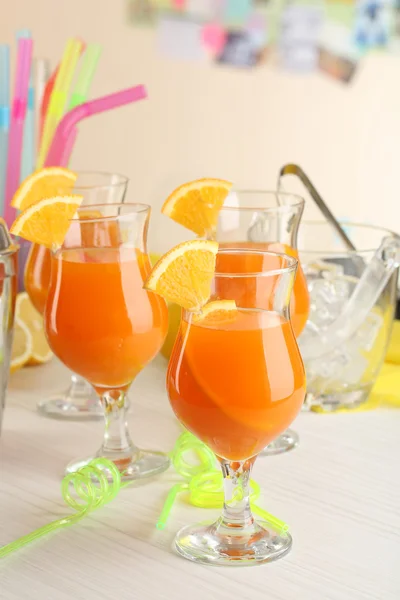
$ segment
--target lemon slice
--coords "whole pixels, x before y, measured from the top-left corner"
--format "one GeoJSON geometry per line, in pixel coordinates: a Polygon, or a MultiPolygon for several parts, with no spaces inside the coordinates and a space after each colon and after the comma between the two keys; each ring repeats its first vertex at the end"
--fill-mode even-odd
{"type": "Polygon", "coordinates": [[[53,354],[49,346],[45,335],[44,328],[43,318],[40,314],[34,307],[27,293],[23,292],[18,294],[16,302],[16,317],[28,327],[32,337],[32,350],[28,362],[31,365],[46,363],[52,358],[53,354]]]}
{"type": "Polygon", "coordinates": [[[12,373],[21,368],[28,362],[32,354],[33,342],[31,332],[25,323],[16,317],[14,324],[13,342],[12,347],[10,369],[12,373]]]}

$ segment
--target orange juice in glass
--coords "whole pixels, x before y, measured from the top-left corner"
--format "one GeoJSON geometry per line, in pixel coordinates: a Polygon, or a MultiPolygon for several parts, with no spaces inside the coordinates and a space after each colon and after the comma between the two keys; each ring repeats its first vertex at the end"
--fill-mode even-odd
{"type": "MultiPolygon", "coordinates": [[[[285,192],[256,190],[246,191],[233,189],[228,196],[223,207],[219,212],[217,224],[208,237],[219,242],[221,248],[248,248],[286,254],[298,259],[297,242],[298,229],[304,209],[304,199],[297,195],[285,192]]],[[[296,338],[300,335],[304,328],[308,318],[310,303],[307,282],[300,263],[299,264],[293,288],[290,306],[290,317],[296,338]]],[[[263,455],[278,454],[292,449],[297,446],[299,439],[295,431],[288,429],[265,448],[263,455]]],[[[221,256],[220,260],[227,261],[226,268],[239,269],[252,269],[251,261],[256,259],[245,258],[238,256],[221,256]],[[243,261],[250,261],[247,268],[243,261]]],[[[264,281],[264,291],[268,293],[268,283],[264,281]]],[[[258,293],[263,293],[259,288],[258,293]]],[[[232,281],[231,286],[236,284],[232,281]]]]}
{"type": "Polygon", "coordinates": [[[32,244],[28,256],[26,263],[24,277],[24,284],[25,290],[28,294],[32,303],[38,312],[43,315],[47,296],[50,279],[51,261],[51,253],[49,249],[38,244],[32,244]]]}
{"type": "Polygon", "coordinates": [[[176,546],[179,553],[193,561],[220,565],[257,564],[270,561],[284,555],[291,547],[291,536],[282,536],[257,523],[252,516],[249,501],[249,482],[251,468],[258,453],[285,430],[295,418],[303,403],[306,389],[304,368],[289,317],[289,303],[297,265],[296,259],[285,255],[241,249],[232,250],[222,249],[218,254],[210,301],[222,306],[225,301],[236,300],[231,311],[207,314],[207,304],[203,316],[184,311],[181,326],[168,368],[167,387],[172,408],[183,425],[212,449],[220,461],[224,478],[225,501],[223,515],[216,523],[185,528],[177,535],[176,546]],[[242,265],[252,263],[253,271],[232,271],[232,264],[242,265]],[[236,298],[230,298],[234,289],[236,298]]]}
{"type": "MultiPolygon", "coordinates": [[[[62,248],[53,253],[50,286],[45,312],[45,325],[49,343],[56,356],[70,369],[91,383],[103,404],[106,425],[103,445],[95,455],[112,459],[120,470],[124,479],[134,479],[156,474],[166,469],[170,462],[163,453],[139,450],[131,441],[126,421],[126,394],[137,375],[157,354],[165,340],[168,318],[166,303],[160,297],[143,289],[143,284],[151,269],[150,261],[145,248],[150,209],[147,205],[132,204],[95,205],[96,217],[81,219],[74,219],[62,248]]],[[[71,463],[66,471],[72,472],[84,465],[92,457],[71,463]]]]}
{"type": "MultiPolygon", "coordinates": [[[[298,229],[304,209],[304,199],[296,195],[282,192],[254,191],[234,191],[230,193],[218,215],[218,221],[215,229],[210,236],[220,244],[220,248],[247,248],[287,254],[298,259],[297,242],[298,229]]],[[[300,335],[304,328],[308,318],[310,301],[306,278],[299,263],[294,285],[290,309],[290,317],[296,337],[300,335]]],[[[224,260],[240,261],[239,257],[224,260]]]]}
{"type": "MultiPolygon", "coordinates": [[[[103,418],[103,410],[91,386],[81,377],[75,373],[71,373],[71,386],[66,392],[60,393],[53,397],[39,402],[38,407],[39,411],[46,416],[63,419],[79,420],[84,419],[103,418]]],[[[90,212],[90,207],[95,204],[123,203],[128,185],[128,180],[125,176],[113,173],[93,172],[78,172],[73,189],[67,192],[83,196],[83,203],[87,216],[90,212]]],[[[49,249],[37,244],[32,244],[27,258],[24,275],[24,287],[37,311],[43,315],[50,282],[51,260],[51,253],[49,249]]],[[[93,226],[97,232],[113,233],[109,230],[105,230],[106,224],[93,226]]],[[[69,234],[69,243],[73,243],[72,230],[69,234]]],[[[89,227],[85,231],[85,235],[91,235],[89,227]]],[[[82,208],[81,217],[85,214],[82,208]]],[[[112,228],[111,222],[107,227],[112,228]]]]}

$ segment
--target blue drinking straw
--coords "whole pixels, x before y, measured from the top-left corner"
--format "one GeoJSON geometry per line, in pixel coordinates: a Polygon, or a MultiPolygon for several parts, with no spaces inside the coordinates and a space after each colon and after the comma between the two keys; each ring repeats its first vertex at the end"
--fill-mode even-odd
{"type": "MultiPolygon", "coordinates": [[[[28,92],[27,107],[24,128],[20,180],[21,182],[32,173],[34,169],[35,153],[35,116],[34,112],[35,108],[35,95],[33,74],[33,70],[31,66],[28,92]]],[[[31,39],[31,32],[27,29],[21,29],[16,33],[17,40],[24,38],[31,39]]]]}
{"type": "Polygon", "coordinates": [[[23,138],[22,160],[21,167],[21,174],[20,178],[21,182],[27,178],[34,171],[35,157],[35,98],[35,93],[33,81],[33,70],[31,69],[28,92],[27,112],[26,113],[23,138]]]}
{"type": "Polygon", "coordinates": [[[10,50],[8,45],[0,44],[0,214],[3,215],[4,208],[5,188],[6,171],[8,147],[8,140],[10,120],[10,50]]]}

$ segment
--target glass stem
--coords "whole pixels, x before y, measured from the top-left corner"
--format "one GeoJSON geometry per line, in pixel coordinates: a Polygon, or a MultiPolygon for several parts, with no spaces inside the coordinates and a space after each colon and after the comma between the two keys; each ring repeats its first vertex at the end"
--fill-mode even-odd
{"type": "Polygon", "coordinates": [[[111,459],[115,462],[122,462],[126,460],[130,460],[137,450],[130,437],[126,416],[126,395],[124,391],[120,390],[111,390],[106,392],[102,396],[102,400],[104,408],[105,422],[105,428],[104,439],[100,454],[111,459]]]}
{"type": "Polygon", "coordinates": [[[68,397],[73,400],[74,398],[78,401],[83,399],[87,399],[87,405],[92,406],[98,403],[98,399],[92,387],[86,380],[79,376],[74,373],[71,373],[71,381],[70,386],[67,393],[68,397]]]}
{"type": "Polygon", "coordinates": [[[223,513],[219,525],[223,527],[231,530],[235,528],[246,529],[250,527],[254,524],[254,520],[250,506],[250,477],[255,458],[244,461],[227,461],[220,459],[224,482],[224,502],[223,513]]]}

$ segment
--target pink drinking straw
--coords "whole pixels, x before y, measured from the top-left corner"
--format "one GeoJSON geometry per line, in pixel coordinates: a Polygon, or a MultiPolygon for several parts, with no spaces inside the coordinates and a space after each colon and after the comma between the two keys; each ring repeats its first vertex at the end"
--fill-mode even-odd
{"type": "Polygon", "coordinates": [[[27,107],[28,93],[31,65],[33,44],[32,39],[26,38],[21,38],[18,41],[17,63],[16,70],[14,94],[12,103],[10,129],[9,133],[8,154],[5,195],[4,212],[4,217],[9,228],[15,218],[16,210],[10,206],[12,199],[19,185],[24,124],[27,107]]]}
{"type": "Polygon", "coordinates": [[[68,166],[69,161],[77,133],[76,125],[81,121],[91,116],[125,105],[147,98],[147,93],[144,85],[139,85],[79,105],[67,113],[58,124],[56,131],[45,162],[45,166],[68,166]]]}

